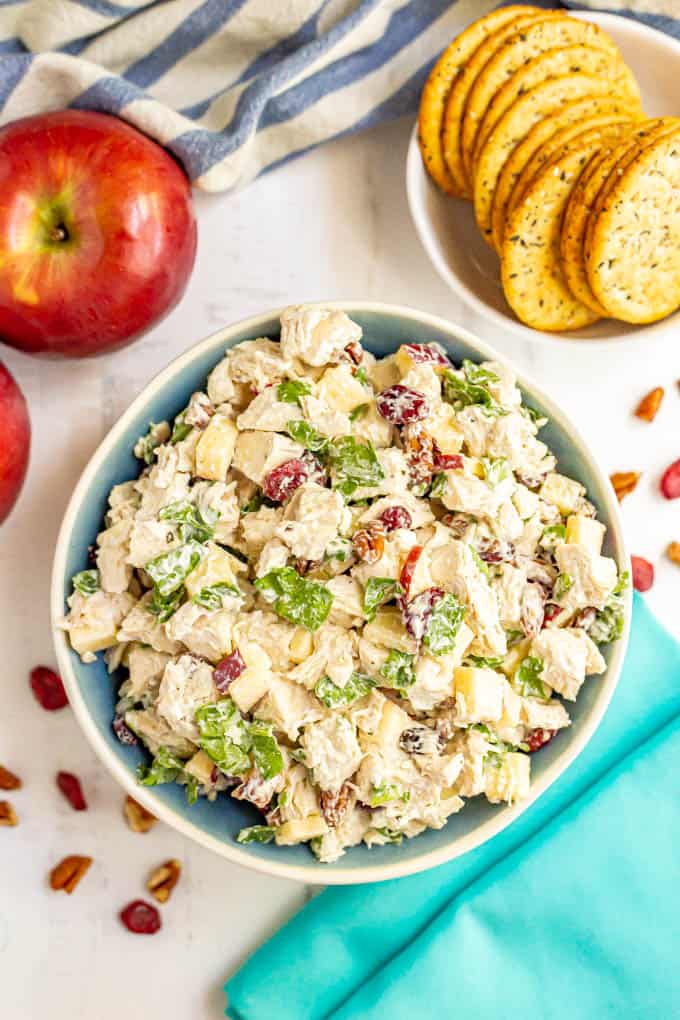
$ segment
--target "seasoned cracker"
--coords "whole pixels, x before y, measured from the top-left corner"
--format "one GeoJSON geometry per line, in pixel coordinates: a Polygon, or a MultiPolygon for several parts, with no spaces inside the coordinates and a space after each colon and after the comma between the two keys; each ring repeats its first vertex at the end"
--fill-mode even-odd
{"type": "Polygon", "coordinates": [[[596,216],[589,247],[584,250],[586,270],[591,287],[596,297],[610,314],[626,322],[645,323],[656,321],[675,311],[680,305],[680,126],[643,148],[622,172],[596,216]]]}
{"type": "MultiPolygon", "coordinates": [[[[472,194],[471,183],[465,174],[460,143],[460,128],[467,98],[477,76],[487,62],[508,38],[513,37],[518,29],[540,20],[566,17],[563,13],[558,11],[541,11],[531,7],[520,8],[515,6],[514,11],[523,11],[512,19],[496,26],[469,57],[461,71],[453,81],[446,102],[442,126],[441,147],[449,175],[455,183],[459,193],[470,198],[472,194]]],[[[501,8],[498,14],[512,8],[501,8]]]]}
{"type": "Polygon", "coordinates": [[[533,181],[519,204],[509,218],[501,258],[502,281],[506,299],[520,320],[531,327],[547,331],[573,330],[596,321],[598,316],[572,296],[562,275],[559,254],[559,241],[562,215],[570,194],[585,166],[594,153],[610,140],[607,132],[616,128],[589,131],[572,150],[550,162],[533,181]]]}
{"type": "Polygon", "coordinates": [[[522,65],[548,50],[576,45],[584,45],[606,50],[618,56],[619,51],[612,40],[596,24],[567,17],[552,19],[543,19],[529,25],[509,38],[478,74],[469,94],[464,113],[461,132],[461,148],[465,170],[471,180],[473,172],[473,156],[477,131],[484,115],[495,94],[522,65]]]}

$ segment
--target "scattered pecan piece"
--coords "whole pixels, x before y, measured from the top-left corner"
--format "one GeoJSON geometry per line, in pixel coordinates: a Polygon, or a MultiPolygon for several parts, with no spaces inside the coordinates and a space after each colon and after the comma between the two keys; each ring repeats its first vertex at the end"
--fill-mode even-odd
{"type": "Polygon", "coordinates": [[[181,865],[179,861],[175,859],[170,859],[154,870],[147,882],[147,889],[158,902],[163,904],[168,900],[172,891],[179,880],[181,873],[181,865]]]}
{"type": "Polygon", "coordinates": [[[336,791],[330,791],[322,790],[319,797],[322,815],[331,828],[335,828],[341,821],[347,810],[351,790],[349,784],[345,783],[336,791]]]}
{"type": "Polygon", "coordinates": [[[148,832],[157,822],[157,818],[142,805],[128,795],[125,800],[124,805],[124,814],[128,825],[132,831],[140,833],[148,832]]]}
{"type": "Polygon", "coordinates": [[[0,826],[16,826],[18,823],[18,819],[15,811],[12,805],[7,801],[0,801],[0,826]]]}
{"type": "Polygon", "coordinates": [[[617,472],[610,475],[610,480],[619,502],[626,496],[632,493],[637,486],[640,476],[639,472],[628,471],[630,472],[617,472]]]}
{"type": "Polygon", "coordinates": [[[358,557],[363,561],[369,564],[377,563],[383,555],[385,542],[385,527],[381,519],[374,519],[363,528],[354,533],[352,540],[354,549],[358,557]]]}
{"type": "Polygon", "coordinates": [[[656,416],[661,405],[664,395],[664,389],[661,387],[655,387],[641,399],[634,412],[635,416],[644,421],[648,422],[652,422],[656,416]]]}
{"type": "Polygon", "coordinates": [[[667,555],[670,560],[674,563],[680,565],[680,542],[672,541],[667,548],[667,555]]]}
{"type": "Polygon", "coordinates": [[[10,771],[0,764],[0,789],[5,790],[14,790],[20,788],[22,784],[21,780],[14,774],[10,771]]]}
{"type": "Polygon", "coordinates": [[[50,873],[50,886],[54,891],[62,890],[70,895],[90,868],[93,859],[87,856],[71,855],[64,858],[50,873]]]}

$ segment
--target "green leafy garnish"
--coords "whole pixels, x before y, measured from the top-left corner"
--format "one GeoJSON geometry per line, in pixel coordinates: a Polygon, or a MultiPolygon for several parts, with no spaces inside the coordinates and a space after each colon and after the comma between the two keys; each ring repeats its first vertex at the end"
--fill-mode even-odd
{"type": "Polygon", "coordinates": [[[623,633],[624,625],[624,605],[622,596],[624,591],[628,588],[630,581],[629,571],[621,571],[617,583],[604,607],[597,612],[595,619],[588,629],[588,633],[592,640],[598,643],[608,643],[620,639],[623,633]]]}
{"type": "Polygon", "coordinates": [[[163,507],[158,514],[158,519],[179,525],[179,533],[183,542],[195,541],[204,544],[214,536],[214,525],[218,518],[218,514],[213,511],[207,511],[205,516],[196,505],[187,500],[181,500],[169,504],[163,507]]]}
{"type": "MultiPolygon", "coordinates": [[[[266,507],[273,508],[277,506],[275,502],[266,497],[261,489],[257,489],[251,498],[244,504],[240,508],[241,515],[257,511],[264,506],[266,507]]],[[[241,558],[244,554],[238,554],[241,558]]],[[[234,551],[233,555],[238,555],[234,551]]],[[[247,562],[246,558],[243,562],[247,562]]]]}
{"type": "Polygon", "coordinates": [[[325,550],[324,557],[327,560],[336,560],[343,563],[347,562],[352,555],[353,547],[351,540],[337,536],[328,543],[325,550]]]}
{"type": "Polygon", "coordinates": [[[160,555],[145,565],[145,569],[153,581],[155,590],[162,598],[166,598],[181,587],[189,573],[196,568],[204,554],[204,547],[196,541],[189,541],[183,545],[160,555]]]}
{"type": "Polygon", "coordinates": [[[375,617],[377,610],[380,606],[403,593],[403,589],[398,580],[392,578],[371,577],[367,582],[364,592],[364,614],[368,622],[372,621],[375,617]]]}
{"type": "Polygon", "coordinates": [[[620,596],[626,590],[627,590],[630,584],[630,575],[629,571],[622,571],[619,575],[617,582],[612,592],[612,596],[620,596]]]}
{"type": "Polygon", "coordinates": [[[553,549],[560,542],[565,540],[566,536],[566,526],[561,523],[547,526],[543,531],[540,541],[541,546],[547,549],[553,549]]]}
{"type": "Polygon", "coordinates": [[[453,593],[446,593],[434,604],[423,640],[424,647],[433,655],[447,654],[455,650],[456,643],[456,637],[465,614],[465,607],[453,593]]]}
{"type": "Polygon", "coordinates": [[[439,499],[445,493],[447,486],[447,476],[445,471],[436,473],[433,477],[429,490],[429,497],[439,499]]]}
{"type": "Polygon", "coordinates": [[[278,384],[277,389],[277,398],[279,401],[296,404],[301,407],[301,402],[300,398],[311,393],[311,387],[307,382],[300,380],[288,380],[278,384]]]}
{"type": "Polygon", "coordinates": [[[174,782],[184,770],[184,761],[166,747],[160,746],[150,765],[140,764],[137,770],[138,781],[141,785],[150,786],[174,782]]]}
{"type": "Polygon", "coordinates": [[[337,489],[344,496],[349,498],[359,486],[373,486],[384,479],[384,474],[372,443],[360,443],[351,436],[341,436],[331,441],[328,446],[329,460],[333,475],[333,488],[337,489]]]}
{"type": "Polygon", "coordinates": [[[292,567],[277,567],[255,581],[254,585],[268,601],[273,602],[273,609],[278,615],[292,623],[302,626],[311,631],[315,631],[326,620],[333,602],[333,595],[322,583],[305,579],[292,567]]]}
{"type": "Polygon", "coordinates": [[[384,837],[388,843],[398,845],[402,843],[403,835],[400,831],[393,830],[388,827],[379,827],[374,830],[384,837]]]}
{"type": "Polygon", "coordinates": [[[152,464],[156,454],[156,450],[164,441],[164,435],[167,439],[169,428],[166,422],[160,423],[151,422],[148,430],[146,434],[138,439],[133,451],[135,456],[139,459],[144,461],[148,465],[152,464]]]}
{"type": "Polygon", "coordinates": [[[416,676],[414,667],[415,655],[395,649],[389,651],[387,659],[380,670],[380,674],[385,680],[387,685],[398,690],[406,689],[414,684],[416,680],[416,676]]]}
{"type": "Polygon", "coordinates": [[[510,471],[508,461],[504,458],[492,458],[482,457],[481,462],[485,479],[489,486],[494,488],[503,481],[510,477],[510,471]]]}
{"type": "Polygon", "coordinates": [[[509,648],[525,638],[525,635],[523,630],[511,628],[505,631],[507,644],[509,648]]]}
{"type": "Polygon", "coordinates": [[[532,696],[544,699],[548,697],[545,687],[541,679],[541,675],[544,669],[544,662],[540,658],[533,656],[527,656],[522,661],[518,669],[515,674],[515,679],[520,689],[520,694],[525,697],[532,696]]]}
{"type": "Polygon", "coordinates": [[[278,743],[273,734],[273,727],[271,723],[257,720],[252,722],[248,726],[248,731],[252,744],[252,755],[254,763],[265,780],[269,780],[279,774],[284,769],[284,760],[278,743]]]}
{"type": "Polygon", "coordinates": [[[225,582],[220,582],[210,586],[204,587],[197,593],[193,597],[192,601],[196,604],[211,611],[216,611],[222,609],[224,596],[228,595],[236,597],[240,597],[240,592],[238,588],[225,582]]]}
{"type": "Polygon", "coordinates": [[[199,731],[199,746],[217,765],[222,771],[229,775],[241,775],[251,767],[251,761],[248,753],[251,748],[252,742],[248,727],[235,704],[230,698],[224,698],[214,703],[201,706],[195,711],[195,718],[199,731]]]}
{"type": "Polygon", "coordinates": [[[314,687],[314,694],[329,708],[345,707],[368,694],[375,685],[375,681],[371,677],[357,672],[353,672],[346,684],[342,687],[338,686],[327,676],[322,677],[314,687]]]}
{"type": "Polygon", "coordinates": [[[369,409],[369,403],[362,403],[353,408],[349,415],[350,422],[354,423],[357,420],[366,414],[369,409]]]}
{"type": "Polygon", "coordinates": [[[407,802],[410,798],[410,792],[404,791],[395,784],[383,783],[373,785],[369,800],[369,806],[373,808],[381,806],[396,800],[400,800],[407,802]]]}
{"type": "Polygon", "coordinates": [[[187,802],[191,807],[198,799],[199,782],[196,776],[185,773],[186,780],[185,789],[185,794],[187,802]]]}
{"type": "Polygon", "coordinates": [[[462,366],[465,376],[470,383],[475,384],[487,385],[490,383],[496,383],[500,381],[499,376],[491,370],[471,361],[468,359],[463,359],[462,366]]]}
{"type": "Polygon", "coordinates": [[[556,601],[560,601],[568,592],[573,587],[573,579],[568,573],[561,573],[556,578],[553,589],[553,597],[556,601]]]}
{"type": "Polygon", "coordinates": [[[468,655],[464,661],[464,665],[479,668],[486,668],[494,670],[500,669],[503,665],[504,659],[503,657],[488,657],[476,655],[468,655]]]}
{"type": "Polygon", "coordinates": [[[100,587],[100,582],[99,571],[96,569],[88,569],[75,574],[72,579],[73,588],[81,594],[87,596],[94,594],[100,587]]]}
{"type": "Polygon", "coordinates": [[[487,383],[497,381],[498,377],[491,372],[466,360],[463,363],[463,377],[456,374],[453,370],[447,369],[442,373],[443,385],[443,398],[457,410],[461,410],[465,407],[480,404],[488,415],[503,415],[507,413],[494,398],[487,387],[487,383]]]}
{"type": "Polygon", "coordinates": [[[312,452],[319,453],[324,453],[329,445],[329,439],[324,435],[316,430],[307,422],[300,420],[298,421],[289,421],[286,426],[289,436],[296,441],[312,452]]]}
{"type": "Polygon", "coordinates": [[[175,591],[165,597],[160,594],[157,589],[154,589],[152,598],[147,607],[149,612],[153,615],[157,617],[160,623],[164,623],[172,617],[182,603],[186,593],[183,585],[175,591]]]}
{"type": "Polygon", "coordinates": [[[367,388],[372,388],[368,378],[366,370],[362,367],[358,367],[355,372],[354,376],[363,386],[367,388]]]}
{"type": "Polygon", "coordinates": [[[520,409],[520,412],[525,415],[528,419],[534,423],[546,421],[544,415],[534,408],[524,404],[520,409]]]}
{"type": "Polygon", "coordinates": [[[275,830],[273,827],[264,825],[254,825],[240,830],[236,837],[237,842],[243,844],[253,843],[268,844],[275,838],[275,830]]]}
{"type": "Polygon", "coordinates": [[[469,548],[474,562],[485,578],[490,579],[490,574],[488,564],[483,560],[474,546],[470,545],[469,548]]]}
{"type": "Polygon", "coordinates": [[[171,435],[170,442],[174,445],[186,439],[194,427],[189,424],[185,423],[186,409],[177,415],[174,421],[173,431],[171,435]]]}

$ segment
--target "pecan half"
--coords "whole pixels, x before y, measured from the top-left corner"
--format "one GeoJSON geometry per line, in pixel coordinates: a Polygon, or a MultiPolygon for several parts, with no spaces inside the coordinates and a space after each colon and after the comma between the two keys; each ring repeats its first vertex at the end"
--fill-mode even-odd
{"type": "Polygon", "coordinates": [[[153,871],[147,882],[147,889],[156,900],[160,903],[165,903],[169,898],[172,891],[179,880],[181,873],[181,865],[179,861],[175,859],[169,859],[153,871]]]}
{"type": "Polygon", "coordinates": [[[435,440],[423,427],[422,423],[417,421],[404,426],[402,433],[402,439],[404,451],[413,483],[418,484],[429,482],[435,470],[435,440]]]}
{"type": "Polygon", "coordinates": [[[640,476],[640,472],[628,471],[630,472],[617,472],[609,476],[619,502],[626,496],[632,493],[637,486],[640,476]]]}
{"type": "Polygon", "coordinates": [[[355,532],[352,538],[354,550],[357,556],[364,562],[370,564],[378,562],[383,555],[385,543],[385,528],[383,522],[379,519],[374,519],[368,523],[366,527],[355,532]]]}
{"type": "Polygon", "coordinates": [[[328,791],[322,790],[319,797],[322,815],[331,828],[338,827],[347,810],[351,791],[349,784],[345,783],[336,791],[328,791]]]}
{"type": "Polygon", "coordinates": [[[87,856],[71,855],[64,858],[50,873],[50,887],[56,891],[62,890],[70,895],[90,868],[93,859],[87,856]]]}
{"type": "Polygon", "coordinates": [[[667,555],[670,560],[674,563],[680,565],[680,542],[672,541],[667,548],[667,555]]]}
{"type": "Polygon", "coordinates": [[[0,789],[5,790],[14,790],[20,788],[22,784],[21,780],[14,774],[10,771],[0,764],[0,789]]]}
{"type": "Polygon", "coordinates": [[[259,769],[255,766],[242,777],[238,786],[232,791],[232,795],[235,799],[248,801],[253,804],[261,811],[267,809],[275,793],[280,793],[284,786],[283,777],[280,773],[268,780],[264,779],[259,769]]]}
{"type": "Polygon", "coordinates": [[[124,815],[128,825],[132,831],[140,833],[146,833],[156,824],[157,818],[149,811],[130,796],[128,795],[125,800],[124,805],[124,815]]]}
{"type": "Polygon", "coordinates": [[[644,421],[648,422],[652,422],[656,416],[661,405],[664,395],[664,389],[661,387],[656,387],[644,396],[640,401],[634,412],[635,416],[644,421]]]}
{"type": "Polygon", "coordinates": [[[18,819],[15,811],[12,805],[7,801],[0,801],[0,826],[16,826],[18,823],[18,819]]]}

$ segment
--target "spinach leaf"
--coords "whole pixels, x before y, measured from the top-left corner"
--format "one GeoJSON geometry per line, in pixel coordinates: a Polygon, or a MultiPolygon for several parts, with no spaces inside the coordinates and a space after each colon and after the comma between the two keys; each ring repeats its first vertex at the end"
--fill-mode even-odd
{"type": "Polygon", "coordinates": [[[300,380],[288,380],[278,384],[277,389],[277,398],[279,401],[291,403],[301,406],[301,397],[312,393],[311,387],[307,382],[300,380]]]}
{"type": "Polygon", "coordinates": [[[541,679],[541,675],[544,669],[544,662],[540,658],[533,656],[527,656],[522,661],[515,675],[515,679],[519,686],[521,695],[526,697],[529,696],[539,697],[544,699],[548,696],[544,685],[541,679]]]}
{"type": "MultiPolygon", "coordinates": [[[[251,512],[255,512],[264,506],[270,508],[275,508],[278,504],[266,497],[261,489],[257,489],[252,498],[240,507],[240,514],[244,515],[251,512]]],[[[233,555],[244,555],[232,552],[233,555]]]]}
{"type": "Polygon", "coordinates": [[[174,782],[184,769],[184,761],[166,747],[160,746],[150,765],[140,764],[137,770],[138,781],[141,785],[150,786],[174,782]]]}
{"type": "Polygon", "coordinates": [[[186,802],[191,806],[198,800],[199,782],[196,776],[185,773],[186,780],[185,789],[186,802]]]}
{"type": "Polygon", "coordinates": [[[432,610],[423,639],[423,644],[430,653],[434,655],[447,654],[455,650],[457,634],[465,614],[465,607],[453,593],[445,593],[435,604],[432,610]]]}
{"type": "Polygon", "coordinates": [[[407,803],[410,799],[410,792],[404,791],[395,784],[381,783],[373,786],[370,796],[369,802],[369,806],[373,808],[378,807],[397,800],[401,800],[407,803]]]}
{"type": "Polygon", "coordinates": [[[370,442],[360,444],[353,436],[341,436],[331,441],[328,446],[328,453],[333,479],[333,487],[348,499],[359,486],[373,486],[383,480],[385,476],[373,446],[370,442]]]}
{"type": "Polygon", "coordinates": [[[252,739],[247,726],[235,704],[230,698],[224,698],[214,703],[201,706],[195,711],[195,718],[199,731],[199,745],[226,775],[240,775],[251,769],[251,761],[248,753],[252,745],[252,739]]]}
{"type": "Polygon", "coordinates": [[[387,658],[380,671],[381,676],[387,681],[386,685],[399,690],[412,686],[416,680],[414,664],[415,660],[415,655],[395,649],[391,649],[387,658]]]}
{"type": "Polygon", "coordinates": [[[629,571],[621,571],[617,583],[605,605],[602,609],[598,610],[594,621],[588,629],[588,633],[592,640],[598,643],[608,643],[620,639],[623,633],[624,625],[624,605],[622,595],[629,585],[630,581],[629,571]]]}
{"type": "Polygon", "coordinates": [[[100,589],[100,582],[99,571],[95,569],[88,569],[75,574],[72,579],[72,584],[74,589],[84,596],[88,596],[93,594],[100,589]]]}
{"type": "Polygon", "coordinates": [[[481,405],[487,415],[494,416],[503,415],[507,413],[493,397],[485,383],[493,380],[489,377],[493,374],[474,366],[477,371],[472,371],[469,367],[471,362],[463,362],[464,377],[462,377],[449,368],[442,373],[443,393],[444,400],[452,405],[457,411],[471,405],[481,405]]]}
{"type": "Polygon", "coordinates": [[[368,694],[375,685],[375,681],[371,677],[357,672],[353,672],[344,687],[339,687],[327,676],[322,677],[315,686],[314,692],[319,699],[329,708],[345,707],[368,694]]]}
{"type": "Polygon", "coordinates": [[[354,376],[364,387],[368,388],[372,388],[369,380],[367,374],[366,369],[362,367],[358,367],[355,372],[354,376]]]}
{"type": "Polygon", "coordinates": [[[148,465],[152,464],[156,455],[156,449],[165,442],[170,434],[169,424],[166,422],[157,423],[151,422],[146,434],[138,439],[133,450],[135,456],[139,459],[144,461],[148,465]]]}
{"type": "Polygon", "coordinates": [[[430,498],[435,498],[440,499],[446,491],[447,485],[447,477],[446,472],[442,471],[434,474],[429,490],[428,494],[430,498]]]}
{"type": "Polygon", "coordinates": [[[195,541],[203,544],[214,536],[214,525],[219,517],[215,511],[207,511],[205,517],[197,506],[188,500],[180,500],[164,506],[158,513],[158,519],[179,525],[179,533],[183,542],[195,541]]]}
{"type": "Polygon", "coordinates": [[[236,842],[243,844],[254,843],[266,844],[271,842],[275,836],[275,830],[273,827],[264,825],[255,825],[241,829],[236,837],[236,842]]]}
{"type": "Polygon", "coordinates": [[[175,591],[166,597],[159,594],[158,590],[154,589],[152,598],[147,608],[150,613],[158,618],[160,623],[164,623],[171,618],[183,602],[186,592],[183,585],[175,591]]]}
{"type": "Polygon", "coordinates": [[[389,844],[400,845],[404,834],[396,830],[393,830],[388,827],[379,827],[374,830],[384,837],[389,844]]]}
{"type": "Polygon", "coordinates": [[[223,608],[223,599],[225,595],[240,597],[240,592],[238,588],[225,582],[218,582],[216,584],[202,588],[199,592],[194,595],[192,601],[196,604],[211,611],[216,611],[223,608]]]}
{"type": "Polygon", "coordinates": [[[272,570],[254,582],[255,588],[259,590],[267,601],[273,602],[273,609],[278,615],[292,623],[302,626],[311,631],[316,630],[326,620],[333,602],[333,596],[324,584],[301,577],[293,567],[279,567],[272,570]]]}
{"type": "Polygon", "coordinates": [[[307,422],[302,420],[298,421],[289,421],[286,427],[289,436],[308,450],[315,453],[324,453],[328,446],[330,440],[307,422]]]}
{"type": "Polygon", "coordinates": [[[352,555],[353,547],[351,540],[337,536],[330,541],[326,547],[324,558],[327,560],[334,560],[344,563],[348,561],[352,555]]]}
{"type": "Polygon", "coordinates": [[[463,359],[462,364],[463,371],[468,381],[473,384],[487,385],[490,383],[496,383],[500,381],[499,376],[491,370],[484,367],[467,359],[463,359]]]}
{"type": "Polygon", "coordinates": [[[173,430],[169,441],[174,445],[186,439],[194,427],[185,422],[185,416],[188,410],[186,409],[178,414],[174,420],[173,430]]]}
{"type": "Polygon", "coordinates": [[[205,553],[204,547],[196,541],[189,541],[183,545],[160,555],[145,565],[145,569],[151,578],[156,592],[164,599],[178,590],[183,584],[188,574],[197,567],[205,553]]]}
{"type": "Polygon", "coordinates": [[[377,610],[381,605],[402,594],[404,590],[398,580],[392,578],[371,577],[367,582],[364,592],[364,603],[363,608],[365,617],[368,622],[372,621],[375,617],[377,610]]]}
{"type": "Polygon", "coordinates": [[[503,481],[510,477],[510,471],[508,461],[504,458],[494,458],[482,457],[481,462],[486,482],[491,488],[495,488],[503,481]]]}
{"type": "Polygon", "coordinates": [[[273,734],[273,724],[262,721],[254,721],[247,725],[252,744],[252,755],[254,763],[265,780],[269,780],[282,772],[284,765],[283,757],[277,741],[273,734]]]}
{"type": "Polygon", "coordinates": [[[573,579],[568,573],[558,574],[554,584],[552,598],[559,602],[573,586],[573,579]]]}
{"type": "Polygon", "coordinates": [[[468,545],[473,559],[476,565],[485,578],[490,579],[490,572],[488,564],[483,560],[473,545],[468,545]]]}
{"type": "Polygon", "coordinates": [[[488,657],[476,655],[468,655],[464,661],[464,665],[479,668],[486,668],[494,670],[499,670],[502,666],[504,661],[504,657],[488,657]]]}
{"type": "Polygon", "coordinates": [[[369,403],[363,403],[358,405],[353,408],[349,415],[350,422],[354,423],[357,420],[365,415],[369,409],[369,403]]]}

